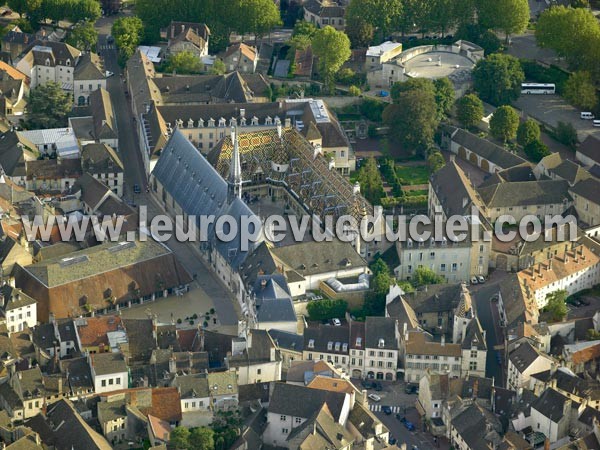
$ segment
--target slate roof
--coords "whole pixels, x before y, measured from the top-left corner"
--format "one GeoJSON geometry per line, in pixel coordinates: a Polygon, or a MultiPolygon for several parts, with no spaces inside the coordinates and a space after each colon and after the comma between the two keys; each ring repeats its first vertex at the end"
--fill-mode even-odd
{"type": "Polygon", "coordinates": [[[10,177],[25,176],[26,172],[26,166],[24,162],[36,160],[38,152],[35,145],[15,131],[9,131],[0,135],[0,165],[6,175],[10,177]]]}
{"type": "MultiPolygon", "coordinates": [[[[359,403],[355,403],[354,407],[352,408],[348,417],[348,420],[365,439],[367,439],[376,436],[376,426],[379,420],[370,410],[359,403]]],[[[381,432],[388,431],[384,424],[381,432]]]]}
{"type": "Polygon", "coordinates": [[[127,414],[125,406],[126,405],[125,398],[120,400],[102,401],[98,402],[97,407],[98,420],[104,425],[108,422],[127,417],[127,414]]]}
{"type": "Polygon", "coordinates": [[[465,173],[458,165],[455,161],[451,160],[442,168],[433,174],[430,179],[430,183],[439,201],[446,216],[449,217],[456,214],[464,216],[471,214],[471,206],[474,205],[481,209],[483,204],[479,195],[472,183],[465,173]],[[464,205],[464,199],[467,199],[464,205]]]}
{"type": "Polygon", "coordinates": [[[302,242],[279,247],[273,247],[271,250],[276,259],[281,261],[287,266],[304,276],[330,272],[335,272],[349,268],[358,268],[362,267],[366,269],[367,263],[356,251],[351,243],[334,240],[329,242],[318,242],[314,241],[302,242]]]}
{"type": "Polygon", "coordinates": [[[8,284],[0,287],[0,296],[3,301],[2,305],[5,311],[9,311],[31,305],[35,304],[36,302],[33,298],[22,292],[21,289],[13,287],[8,284]]]}
{"type": "Polygon", "coordinates": [[[456,132],[452,136],[453,141],[471,151],[484,158],[503,169],[509,168],[526,162],[523,158],[506,150],[502,147],[486,139],[482,138],[463,129],[458,128],[456,132]]]}
{"type": "Polygon", "coordinates": [[[581,154],[590,158],[597,163],[600,163],[600,139],[595,136],[590,134],[579,146],[577,149],[577,152],[582,153],[581,154]]]}
{"type": "Polygon", "coordinates": [[[399,346],[396,335],[398,331],[397,329],[398,325],[396,318],[386,317],[367,317],[365,323],[366,347],[369,348],[379,348],[391,350],[398,350],[399,346]],[[383,347],[379,345],[381,339],[383,339],[383,347]]]}
{"type": "MultiPolygon", "coordinates": [[[[51,441],[57,450],[70,450],[74,448],[83,448],[93,450],[111,450],[112,446],[107,442],[105,438],[91,428],[81,417],[75,410],[72,403],[67,400],[62,399],[47,407],[47,422],[50,426],[52,430],[51,441]]],[[[28,424],[37,432],[38,427],[32,424],[28,424]]]]}
{"type": "MultiPolygon", "coordinates": [[[[237,367],[244,366],[248,364],[252,364],[268,362],[272,360],[271,350],[276,347],[266,330],[253,329],[251,330],[252,336],[251,346],[240,355],[233,355],[228,357],[229,367],[237,367]]],[[[277,353],[274,358],[279,359],[279,355],[277,353]]]]}
{"type": "Polygon", "coordinates": [[[79,58],[74,73],[74,80],[78,81],[97,80],[101,80],[105,78],[105,74],[103,68],[103,63],[99,55],[89,52],[84,52],[79,58]]]}
{"type": "Polygon", "coordinates": [[[568,398],[552,388],[548,388],[543,392],[541,396],[534,401],[530,406],[537,411],[554,422],[557,423],[563,418],[565,403],[569,401],[568,398]]]}
{"type": "Polygon", "coordinates": [[[61,371],[67,375],[67,379],[71,389],[71,391],[75,393],[82,390],[85,391],[91,391],[94,387],[89,364],[85,357],[79,357],[81,358],[65,359],[61,360],[60,363],[61,371]]]}
{"type": "Polygon", "coordinates": [[[301,352],[303,351],[304,339],[302,335],[297,334],[286,331],[272,329],[267,331],[279,349],[280,348],[292,351],[301,352]]]}
{"type": "Polygon", "coordinates": [[[90,95],[90,105],[91,113],[93,118],[94,136],[96,140],[107,139],[113,139],[117,138],[116,120],[110,95],[108,91],[102,88],[93,91],[90,95]]]}
{"type": "Polygon", "coordinates": [[[475,403],[469,407],[452,419],[452,425],[465,442],[468,447],[473,450],[487,450],[489,442],[499,443],[500,439],[498,433],[502,428],[498,419],[490,412],[475,403]],[[492,432],[483,433],[483,430],[487,430],[488,424],[492,426],[492,432]]]}
{"type": "Polygon", "coordinates": [[[522,373],[539,357],[543,357],[543,355],[534,347],[528,342],[523,343],[509,354],[509,359],[518,371],[522,373]]]}
{"type": "Polygon", "coordinates": [[[483,351],[487,350],[487,348],[481,325],[478,318],[474,317],[468,324],[462,344],[462,349],[470,349],[475,347],[479,350],[483,351]]]}
{"type": "Polygon", "coordinates": [[[580,196],[597,204],[600,203],[598,192],[600,192],[600,180],[593,178],[589,178],[579,182],[570,188],[570,192],[576,196],[580,196]]]}
{"type": "MultiPolygon", "coordinates": [[[[242,199],[235,197],[230,204],[227,200],[228,184],[200,153],[179,130],[175,130],[167,145],[163,150],[152,173],[187,215],[196,215],[199,224],[200,216],[214,216],[228,215],[234,218],[239,226],[242,216],[255,217],[252,211],[242,199]]],[[[232,267],[237,268],[246,258],[248,251],[242,250],[241,243],[241,233],[237,233],[235,238],[229,242],[217,239],[213,224],[208,231],[208,237],[221,255],[232,267]]]]}
{"type": "Polygon", "coordinates": [[[304,8],[316,15],[320,17],[331,18],[343,18],[345,15],[345,8],[330,0],[309,0],[304,3],[304,8]]]}
{"type": "Polygon", "coordinates": [[[318,326],[310,326],[304,330],[304,351],[314,352],[329,353],[348,354],[348,345],[346,345],[346,351],[343,350],[343,344],[349,344],[349,329],[347,325],[337,326],[331,326],[319,324],[318,326]],[[339,347],[337,351],[335,349],[335,344],[339,342],[339,347]],[[327,349],[330,343],[333,345],[331,349],[327,349]],[[311,347],[311,341],[314,345],[311,347]]]}
{"type": "Polygon", "coordinates": [[[123,356],[119,353],[107,352],[109,353],[99,353],[90,355],[90,363],[94,370],[96,376],[114,374],[128,371],[127,365],[123,356]]]}
{"type": "Polygon", "coordinates": [[[58,42],[46,40],[35,40],[24,52],[23,59],[26,59],[32,67],[36,65],[45,65],[46,59],[50,59],[50,66],[54,67],[55,66],[60,65],[64,66],[68,65],[75,67],[78,59],[82,53],[81,51],[63,42],[58,42]]]}
{"type": "Polygon", "coordinates": [[[268,409],[270,413],[300,417],[308,419],[326,403],[333,416],[338,421],[347,394],[335,392],[282,383],[275,383],[268,409]],[[302,399],[302,401],[294,401],[294,399],[302,399]]]}
{"type": "Polygon", "coordinates": [[[559,204],[573,200],[568,192],[569,186],[569,182],[562,180],[542,180],[538,181],[532,181],[505,183],[499,183],[494,186],[485,187],[479,190],[481,197],[489,208],[538,205],[559,204]]]}
{"type": "Polygon", "coordinates": [[[343,448],[351,445],[355,439],[353,435],[333,418],[327,406],[323,405],[314,415],[314,416],[291,431],[287,438],[291,448],[314,449],[328,448],[331,446],[334,448],[343,448]],[[299,444],[299,447],[294,447],[299,444]]]}
{"type": "Polygon", "coordinates": [[[155,349],[157,345],[153,335],[153,324],[151,319],[130,319],[122,319],[127,334],[129,346],[128,347],[130,358],[135,361],[148,361],[153,349],[155,349]]]}
{"type": "Polygon", "coordinates": [[[228,102],[250,104],[257,97],[265,97],[269,84],[261,74],[242,74],[238,72],[232,72],[224,75],[193,75],[185,76],[153,78],[152,83],[157,88],[157,93],[162,100],[161,104],[172,104],[196,102],[201,103],[219,103],[228,102]]]}
{"type": "Polygon", "coordinates": [[[208,380],[206,374],[193,374],[191,375],[177,376],[173,379],[172,386],[177,388],[181,398],[205,398],[210,396],[210,390],[208,380]]]}
{"type": "Polygon", "coordinates": [[[92,173],[114,173],[123,172],[123,163],[113,148],[106,144],[102,143],[92,143],[84,146],[81,150],[81,158],[83,170],[92,173]]]}
{"type": "Polygon", "coordinates": [[[578,164],[572,161],[568,160],[564,160],[561,164],[551,170],[555,175],[569,182],[570,186],[580,181],[591,177],[590,173],[578,164]]]}

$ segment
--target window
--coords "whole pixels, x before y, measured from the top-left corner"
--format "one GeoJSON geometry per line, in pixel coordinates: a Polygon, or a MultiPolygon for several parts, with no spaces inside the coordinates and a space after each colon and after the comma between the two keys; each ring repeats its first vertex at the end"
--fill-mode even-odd
{"type": "Polygon", "coordinates": [[[106,386],[106,380],[101,380],[101,386],[104,387],[106,386]]]}
{"type": "Polygon", "coordinates": [[[262,369],[257,369],[257,375],[261,375],[261,373],[262,369]]]}
{"type": "Polygon", "coordinates": [[[280,417],[280,421],[285,421],[287,420],[287,416],[285,415],[281,415],[280,417]]]}
{"type": "Polygon", "coordinates": [[[471,361],[469,365],[469,370],[471,370],[476,371],[477,369],[477,362],[475,361],[471,361]]]}
{"type": "Polygon", "coordinates": [[[289,432],[290,431],[286,428],[282,428],[282,433],[284,434],[288,434],[289,432]]]}
{"type": "Polygon", "coordinates": [[[452,263],[451,270],[453,272],[457,271],[457,263],[452,263]]]}
{"type": "Polygon", "coordinates": [[[187,402],[184,403],[184,407],[185,409],[189,408],[189,403],[187,402]]]}
{"type": "Polygon", "coordinates": [[[121,378],[119,377],[118,376],[115,380],[116,384],[119,385],[121,384],[121,378]]]}
{"type": "Polygon", "coordinates": [[[298,424],[300,424],[302,420],[300,417],[296,417],[295,419],[295,423],[298,424]]]}
{"type": "Polygon", "coordinates": [[[470,354],[471,358],[477,358],[477,350],[471,350],[470,354]]]}
{"type": "Polygon", "coordinates": [[[109,385],[113,385],[114,380],[112,378],[107,381],[109,381],[109,385]]]}
{"type": "Polygon", "coordinates": [[[331,341],[329,341],[327,345],[327,348],[330,352],[333,348],[333,342],[331,341]]]}
{"type": "Polygon", "coordinates": [[[388,352],[387,357],[389,358],[393,358],[394,356],[393,352],[388,352]]]}

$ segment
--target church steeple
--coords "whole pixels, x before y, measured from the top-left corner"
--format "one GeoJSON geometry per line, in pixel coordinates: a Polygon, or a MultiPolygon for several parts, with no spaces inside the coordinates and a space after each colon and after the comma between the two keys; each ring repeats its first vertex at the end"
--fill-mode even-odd
{"type": "Polygon", "coordinates": [[[233,150],[230,163],[228,178],[228,202],[231,203],[235,197],[241,198],[242,190],[242,175],[240,158],[239,153],[239,146],[238,142],[237,131],[235,127],[232,127],[231,132],[231,138],[233,145],[233,150]]]}

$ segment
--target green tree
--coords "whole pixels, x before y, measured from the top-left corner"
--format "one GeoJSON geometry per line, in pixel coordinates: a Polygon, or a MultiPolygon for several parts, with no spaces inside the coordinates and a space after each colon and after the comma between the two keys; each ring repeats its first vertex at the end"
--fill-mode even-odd
{"type": "Polygon", "coordinates": [[[443,156],[440,151],[435,151],[430,154],[427,160],[429,168],[431,173],[435,173],[436,172],[440,169],[445,166],[446,162],[443,156]]]}
{"type": "Polygon", "coordinates": [[[319,29],[313,23],[302,20],[300,20],[295,23],[292,35],[292,37],[299,36],[308,36],[309,39],[313,39],[312,38],[319,29]]]}
{"type": "Polygon", "coordinates": [[[358,174],[358,181],[360,185],[362,195],[371,203],[375,205],[380,203],[381,198],[385,196],[381,175],[378,169],[376,160],[373,158],[368,158],[360,168],[358,174]]]}
{"type": "Polygon", "coordinates": [[[334,75],[351,56],[350,42],[347,36],[343,32],[335,30],[332,26],[326,26],[317,31],[314,36],[312,42],[312,46],[314,54],[319,60],[319,71],[329,89],[333,88],[334,75]]]}
{"type": "Polygon", "coordinates": [[[119,54],[120,60],[123,64],[132,56],[140,42],[142,37],[143,27],[142,21],[137,17],[120,17],[113,23],[111,32],[116,44],[119,49],[119,54]]]}
{"type": "Polygon", "coordinates": [[[24,14],[30,15],[31,14],[40,8],[42,4],[42,0],[7,0],[7,4],[13,11],[17,12],[21,16],[24,14]]]}
{"type": "Polygon", "coordinates": [[[71,0],[65,3],[70,7],[70,12],[66,17],[75,23],[83,21],[95,22],[101,15],[101,10],[100,3],[96,0],[71,0]]]}
{"type": "Polygon", "coordinates": [[[226,73],[226,68],[225,64],[221,59],[217,58],[214,62],[212,67],[210,71],[211,74],[218,75],[222,75],[226,73]]]}
{"type": "Polygon", "coordinates": [[[411,279],[411,283],[415,286],[423,286],[443,283],[445,281],[444,277],[438,275],[432,270],[426,267],[418,267],[415,271],[411,279]]]}
{"type": "Polygon", "coordinates": [[[537,43],[541,47],[554,49],[559,56],[565,57],[571,68],[576,69],[592,71],[594,76],[598,76],[598,67],[597,63],[599,55],[600,35],[600,25],[590,10],[582,8],[570,8],[562,6],[555,6],[544,11],[537,21],[535,34],[537,43]]]}
{"type": "Polygon", "coordinates": [[[64,127],[67,123],[67,118],[72,108],[72,95],[62,89],[59,84],[53,82],[49,82],[38,86],[30,91],[27,110],[28,110],[28,116],[27,127],[34,129],[40,129],[64,127]]]}
{"type": "Polygon", "coordinates": [[[394,103],[399,103],[401,94],[410,91],[422,91],[430,93],[435,97],[435,86],[432,80],[425,78],[410,78],[406,81],[393,83],[390,94],[394,103]]]}
{"type": "Polygon", "coordinates": [[[592,80],[591,73],[580,71],[572,73],[566,83],[565,83],[563,95],[570,103],[579,108],[586,110],[592,110],[598,105],[598,99],[595,86],[592,80]]]}
{"type": "Polygon", "coordinates": [[[70,31],[67,39],[67,43],[78,49],[88,51],[94,51],[96,47],[98,39],[98,34],[91,22],[83,22],[78,24],[70,31]]]}
{"type": "Polygon", "coordinates": [[[189,449],[189,442],[190,432],[186,427],[179,426],[171,430],[169,444],[178,450],[189,449]]]}
{"type": "Polygon", "coordinates": [[[548,148],[545,144],[538,140],[534,140],[526,144],[524,148],[525,153],[530,160],[535,163],[539,162],[543,158],[551,153],[548,148]]]}
{"type": "Polygon", "coordinates": [[[501,31],[505,33],[507,42],[511,34],[518,34],[525,31],[529,22],[530,16],[530,12],[528,0],[496,0],[492,1],[480,1],[478,11],[479,23],[483,24],[485,27],[501,31]]]}
{"type": "Polygon", "coordinates": [[[282,24],[279,8],[272,0],[239,0],[239,5],[237,9],[240,19],[238,22],[236,30],[241,33],[249,32],[255,35],[256,39],[263,36],[271,31],[275,27],[282,24]]]}
{"type": "Polygon", "coordinates": [[[346,20],[353,24],[358,20],[362,20],[367,24],[371,25],[372,29],[376,31],[379,38],[383,39],[389,34],[392,27],[396,22],[402,13],[402,0],[351,0],[346,9],[346,20]]]}
{"type": "Polygon", "coordinates": [[[375,31],[372,25],[361,17],[352,16],[352,17],[347,18],[346,23],[345,30],[351,42],[352,48],[366,48],[372,43],[375,31]]]}
{"type": "Polygon", "coordinates": [[[215,450],[215,432],[211,428],[205,427],[199,427],[190,429],[189,444],[189,450],[215,450]]]}
{"type": "Polygon", "coordinates": [[[346,301],[341,299],[323,299],[314,301],[307,303],[307,310],[310,321],[318,321],[329,320],[335,318],[343,318],[348,308],[348,305],[346,301]]]}
{"type": "Polygon", "coordinates": [[[570,6],[573,8],[584,8],[588,9],[590,8],[590,4],[589,0],[571,0],[570,2],[570,6]]]}
{"type": "Polygon", "coordinates": [[[442,118],[449,115],[451,111],[455,101],[455,91],[452,82],[446,77],[445,77],[434,80],[436,103],[438,107],[438,116],[442,118]]]}
{"type": "Polygon", "coordinates": [[[570,123],[559,121],[556,127],[554,135],[557,140],[563,144],[575,149],[578,141],[577,131],[574,126],[570,123]]]}
{"type": "Polygon", "coordinates": [[[516,137],[517,130],[519,123],[519,116],[515,109],[507,105],[498,107],[490,120],[490,131],[493,136],[506,142],[516,137]]]}
{"type": "Polygon", "coordinates": [[[362,314],[364,316],[382,316],[385,310],[385,299],[391,285],[395,281],[388,266],[383,259],[377,258],[370,268],[373,274],[371,281],[371,292],[366,296],[362,314]]]}
{"type": "Polygon", "coordinates": [[[204,67],[201,60],[193,53],[190,51],[186,50],[175,54],[170,55],[167,59],[165,70],[168,72],[175,72],[178,74],[198,74],[204,71],[204,67]]]}
{"type": "Polygon", "coordinates": [[[483,118],[484,112],[483,102],[474,94],[467,94],[458,100],[456,111],[458,120],[464,127],[469,128],[475,127],[481,120],[483,118]]]}
{"type": "Polygon", "coordinates": [[[507,104],[515,100],[519,97],[521,89],[521,84],[524,80],[524,74],[519,61],[512,56],[501,54],[492,54],[486,58],[477,62],[472,72],[474,83],[474,88],[478,93],[480,98],[485,101],[497,106],[507,104]]]}
{"type": "Polygon", "coordinates": [[[530,143],[534,141],[539,141],[541,136],[540,126],[535,121],[531,119],[527,119],[527,120],[519,124],[517,131],[517,141],[521,146],[525,146],[530,143]]]}
{"type": "Polygon", "coordinates": [[[349,94],[352,96],[357,97],[361,95],[361,89],[358,87],[354,85],[351,85],[348,90],[349,94]]]}
{"type": "Polygon", "coordinates": [[[411,90],[399,94],[397,102],[386,107],[383,113],[383,121],[389,128],[389,133],[391,138],[400,143],[409,151],[419,152],[425,155],[433,142],[435,131],[439,124],[439,120],[437,112],[437,106],[434,93],[428,90],[411,90]]]}
{"type": "Polygon", "coordinates": [[[558,321],[562,320],[567,315],[568,311],[566,303],[567,294],[566,290],[559,290],[551,293],[546,296],[547,303],[545,309],[547,311],[551,314],[553,320],[558,321]]]}
{"type": "Polygon", "coordinates": [[[456,33],[456,38],[466,40],[474,43],[482,47],[486,55],[489,55],[498,51],[502,48],[502,43],[495,33],[485,28],[479,24],[465,23],[459,27],[456,33]]]}

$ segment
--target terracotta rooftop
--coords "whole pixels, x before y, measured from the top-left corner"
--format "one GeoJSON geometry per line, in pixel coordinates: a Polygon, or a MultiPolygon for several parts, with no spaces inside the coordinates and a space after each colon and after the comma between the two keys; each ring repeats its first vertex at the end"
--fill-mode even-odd
{"type": "Polygon", "coordinates": [[[123,328],[120,316],[103,316],[99,317],[84,318],[85,324],[77,327],[82,347],[103,346],[107,346],[109,343],[108,338],[106,333],[116,331],[123,328]]]}
{"type": "Polygon", "coordinates": [[[447,343],[443,344],[438,342],[426,341],[424,332],[409,332],[409,337],[406,343],[406,354],[423,355],[453,356],[457,357],[461,357],[461,348],[460,344],[447,343]]]}
{"type": "Polygon", "coordinates": [[[321,376],[316,376],[308,385],[309,388],[325,390],[335,392],[341,392],[345,393],[350,394],[357,391],[356,387],[352,385],[350,381],[342,379],[337,378],[333,378],[321,376]]]}
{"type": "Polygon", "coordinates": [[[527,284],[534,292],[557,281],[596,265],[600,262],[600,258],[585,245],[581,245],[574,249],[566,252],[560,257],[555,257],[535,265],[530,268],[520,271],[518,275],[521,284],[527,284]]]}

